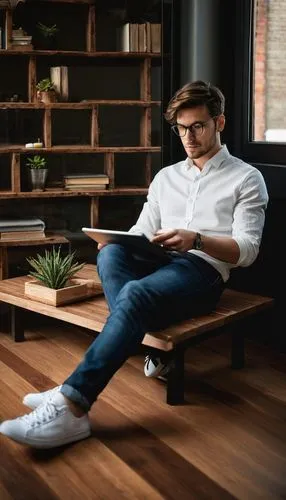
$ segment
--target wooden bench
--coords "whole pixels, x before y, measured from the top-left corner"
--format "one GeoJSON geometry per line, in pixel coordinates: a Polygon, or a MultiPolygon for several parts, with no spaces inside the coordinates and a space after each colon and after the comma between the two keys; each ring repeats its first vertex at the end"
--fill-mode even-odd
{"type": "MultiPolygon", "coordinates": [[[[244,333],[242,324],[245,319],[257,314],[271,307],[275,303],[272,298],[226,289],[223,294],[216,310],[209,314],[201,316],[180,323],[163,330],[145,334],[143,341],[144,345],[170,353],[172,367],[167,378],[167,404],[181,404],[184,400],[184,352],[190,345],[194,345],[214,335],[221,333],[221,329],[227,327],[232,337],[231,358],[231,366],[236,369],[244,367],[244,333]]],[[[24,324],[23,311],[27,310],[51,317],[98,332],[102,330],[109,312],[105,298],[101,296],[61,307],[56,307],[31,300],[24,295],[24,283],[28,280],[25,276],[0,281],[0,300],[11,305],[11,331],[15,341],[24,341],[24,324]]],[[[99,281],[96,271],[96,267],[92,265],[86,265],[78,276],[84,278],[93,278],[99,281]]]]}

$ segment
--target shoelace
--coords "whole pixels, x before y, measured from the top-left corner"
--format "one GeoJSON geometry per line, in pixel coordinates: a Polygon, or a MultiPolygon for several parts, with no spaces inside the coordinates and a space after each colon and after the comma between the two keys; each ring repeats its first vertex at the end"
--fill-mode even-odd
{"type": "Polygon", "coordinates": [[[148,369],[149,367],[149,365],[152,360],[151,356],[150,355],[146,355],[145,358],[145,363],[147,366],[148,369]]]}
{"type": "Polygon", "coordinates": [[[160,361],[159,358],[157,358],[153,357],[153,359],[150,355],[146,355],[145,358],[145,363],[147,366],[147,370],[149,367],[150,362],[152,362],[154,366],[157,366],[158,365],[160,361]]]}
{"type": "Polygon", "coordinates": [[[31,427],[35,427],[36,425],[40,425],[49,421],[53,418],[59,416],[60,412],[56,405],[50,402],[46,402],[34,410],[29,414],[25,415],[20,419],[22,419],[31,427]]]}

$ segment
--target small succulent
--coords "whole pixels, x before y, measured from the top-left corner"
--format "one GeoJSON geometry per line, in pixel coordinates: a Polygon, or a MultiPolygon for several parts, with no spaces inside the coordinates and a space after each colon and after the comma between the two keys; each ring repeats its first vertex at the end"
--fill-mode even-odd
{"type": "Polygon", "coordinates": [[[26,166],[30,168],[31,169],[43,169],[47,168],[47,160],[43,157],[39,155],[35,155],[32,157],[28,157],[27,159],[26,166]]]}
{"type": "Polygon", "coordinates": [[[44,255],[37,254],[36,258],[33,257],[27,258],[27,261],[34,270],[29,273],[29,276],[33,277],[43,283],[47,288],[58,289],[65,287],[69,279],[83,267],[86,263],[77,263],[75,252],[69,253],[65,256],[61,254],[61,247],[59,247],[57,251],[53,245],[52,250],[46,250],[44,255]]]}
{"type": "Polygon", "coordinates": [[[53,91],[55,90],[54,85],[50,78],[44,78],[38,82],[36,86],[37,90],[42,92],[53,91]]]}
{"type": "Polygon", "coordinates": [[[57,24],[54,24],[50,26],[48,26],[38,21],[37,26],[38,29],[45,38],[50,38],[55,36],[55,35],[59,30],[56,25],[57,24]]]}

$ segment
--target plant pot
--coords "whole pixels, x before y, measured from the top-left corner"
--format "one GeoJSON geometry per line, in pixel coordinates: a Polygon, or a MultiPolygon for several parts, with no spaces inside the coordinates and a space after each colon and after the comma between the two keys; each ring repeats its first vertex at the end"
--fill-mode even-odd
{"type": "Polygon", "coordinates": [[[56,93],[54,90],[46,91],[41,91],[37,90],[37,100],[45,104],[49,104],[52,103],[57,102],[57,98],[56,93]]]}
{"type": "Polygon", "coordinates": [[[55,50],[59,47],[58,46],[57,36],[55,35],[51,37],[46,37],[39,34],[38,34],[33,37],[33,42],[36,49],[41,50],[55,50]]]}
{"type": "Polygon", "coordinates": [[[30,168],[30,179],[32,191],[43,191],[45,190],[46,180],[47,182],[48,169],[36,169],[30,168]]]}
{"type": "Polygon", "coordinates": [[[60,306],[88,298],[103,293],[101,284],[97,283],[93,280],[74,278],[69,280],[68,286],[57,290],[46,287],[38,281],[34,280],[26,282],[24,291],[25,295],[33,300],[57,307],[60,306]]]}

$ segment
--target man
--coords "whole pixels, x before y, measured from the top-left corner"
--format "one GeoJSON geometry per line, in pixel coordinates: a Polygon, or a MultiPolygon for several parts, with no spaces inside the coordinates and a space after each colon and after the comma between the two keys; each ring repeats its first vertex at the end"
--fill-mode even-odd
{"type": "MultiPolygon", "coordinates": [[[[251,265],[258,255],[263,229],[268,196],[263,177],[257,169],[230,155],[226,147],[221,145],[220,134],[225,126],[224,97],[220,90],[214,86],[201,81],[197,81],[186,85],[176,93],[169,103],[165,117],[181,140],[187,155],[187,159],[162,169],[155,177],[150,186],[147,200],[137,222],[129,231],[144,234],[155,243],[164,246],[168,252],[168,261],[152,260],[133,254],[131,250],[118,244],[109,244],[100,249],[97,265],[111,313],[104,328],[88,349],[82,362],[62,385],[46,392],[26,395],[23,402],[35,410],[25,416],[1,423],[0,432],[19,442],[41,448],[50,448],[88,437],[91,431],[88,416],[89,409],[115,373],[140,344],[146,332],[166,327],[172,323],[189,318],[199,313],[211,311],[215,306],[233,267],[251,265]]],[[[164,361],[156,353],[146,358],[145,375],[152,376],[162,374],[165,369],[164,361]]]]}

